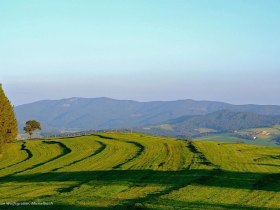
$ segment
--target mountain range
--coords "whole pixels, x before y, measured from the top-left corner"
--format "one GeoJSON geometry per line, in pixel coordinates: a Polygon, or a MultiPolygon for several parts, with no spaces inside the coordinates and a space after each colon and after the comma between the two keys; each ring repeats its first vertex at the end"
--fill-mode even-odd
{"type": "MultiPolygon", "coordinates": [[[[276,105],[234,105],[226,103],[213,101],[197,101],[189,99],[183,100],[169,101],[140,102],[129,100],[119,100],[103,97],[101,98],[73,98],[57,100],[44,100],[28,104],[21,105],[15,107],[16,116],[21,130],[27,120],[35,119],[41,122],[42,126],[45,131],[56,131],[60,130],[73,131],[90,130],[113,129],[123,129],[138,128],[141,130],[147,126],[163,124],[172,124],[172,127],[184,128],[189,128],[202,127],[214,129],[220,129],[219,125],[222,125],[230,119],[236,119],[233,124],[238,124],[240,128],[245,126],[240,126],[246,123],[246,127],[252,127],[256,126],[256,119],[263,125],[269,125],[274,123],[280,114],[280,106],[276,105]],[[251,116],[251,121],[243,121],[242,119],[250,119],[251,116]]],[[[229,129],[237,128],[228,123],[229,129]]]]}

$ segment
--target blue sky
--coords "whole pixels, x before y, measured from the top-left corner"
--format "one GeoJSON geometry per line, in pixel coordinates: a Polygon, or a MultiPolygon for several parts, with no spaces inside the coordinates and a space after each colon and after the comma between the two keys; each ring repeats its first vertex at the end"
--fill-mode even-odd
{"type": "Polygon", "coordinates": [[[47,0],[43,1],[31,0],[0,0],[0,80],[13,104],[17,105],[43,99],[57,99],[71,97],[110,97],[120,99],[130,99],[142,101],[159,100],[171,100],[191,98],[201,100],[216,100],[239,104],[249,103],[268,104],[280,104],[280,58],[280,0],[274,0],[171,0],[47,0]]]}

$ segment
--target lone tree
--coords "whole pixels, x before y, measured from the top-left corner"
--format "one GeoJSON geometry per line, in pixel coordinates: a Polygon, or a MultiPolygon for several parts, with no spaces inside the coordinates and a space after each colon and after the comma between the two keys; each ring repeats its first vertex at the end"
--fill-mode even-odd
{"type": "Polygon", "coordinates": [[[30,140],[35,130],[41,130],[41,127],[40,122],[39,122],[35,120],[30,120],[26,122],[26,126],[22,129],[26,132],[24,133],[28,133],[30,137],[30,140]]]}
{"type": "Polygon", "coordinates": [[[2,84],[0,84],[0,153],[4,143],[11,142],[16,139],[18,133],[18,129],[17,122],[15,116],[13,107],[10,102],[8,98],[6,96],[2,87],[2,84]]]}

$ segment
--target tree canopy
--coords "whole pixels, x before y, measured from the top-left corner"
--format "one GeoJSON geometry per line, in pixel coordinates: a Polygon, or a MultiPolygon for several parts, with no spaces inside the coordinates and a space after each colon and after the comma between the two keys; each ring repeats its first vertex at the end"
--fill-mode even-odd
{"type": "Polygon", "coordinates": [[[2,84],[0,84],[0,152],[4,143],[10,142],[16,139],[18,132],[17,120],[16,120],[13,107],[10,102],[8,98],[6,96],[2,87],[2,84]]]}
{"type": "Polygon", "coordinates": [[[28,133],[30,137],[30,140],[35,130],[41,130],[41,127],[40,122],[39,122],[35,120],[30,120],[26,122],[26,126],[23,128],[26,134],[27,133],[28,133]]]}

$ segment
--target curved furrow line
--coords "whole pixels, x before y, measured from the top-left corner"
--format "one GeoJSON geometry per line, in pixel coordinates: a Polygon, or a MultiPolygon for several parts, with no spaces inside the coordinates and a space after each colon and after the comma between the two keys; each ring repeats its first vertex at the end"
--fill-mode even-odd
{"type": "Polygon", "coordinates": [[[137,143],[141,144],[145,148],[141,155],[137,158],[135,158],[131,161],[125,165],[127,169],[150,169],[155,170],[159,169],[159,166],[161,162],[165,161],[166,155],[166,149],[161,140],[156,140],[156,142],[151,141],[147,138],[142,138],[144,139],[137,139],[137,143]]]}
{"type": "Polygon", "coordinates": [[[114,169],[118,169],[122,167],[124,165],[131,161],[132,161],[137,158],[145,151],[145,147],[141,144],[137,142],[129,141],[124,141],[127,142],[136,146],[138,149],[134,156],[133,156],[125,161],[112,167],[114,169]]]}
{"type": "MultiPolygon", "coordinates": [[[[163,143],[164,147],[165,147],[166,155],[166,160],[167,158],[170,154],[170,151],[168,146],[167,143],[163,143]]],[[[162,160],[162,162],[158,164],[158,168],[163,168],[163,167],[166,163],[165,159],[163,162],[162,160]]]]}
{"type": "MultiPolygon", "coordinates": [[[[134,203],[134,199],[130,199],[119,206],[116,205],[116,209],[118,209],[118,207],[120,207],[120,209],[133,209],[135,208],[134,204],[139,202],[141,203],[147,201],[145,200],[150,200],[159,196],[167,194],[173,191],[173,190],[177,190],[190,184],[192,183],[189,179],[186,184],[184,180],[184,183],[179,185],[168,187],[166,189],[162,190],[158,190],[154,192],[147,194],[145,197],[141,198],[136,198],[134,203]]],[[[172,150],[168,145],[167,143],[163,143],[165,150],[165,154],[166,160],[163,161],[159,163],[158,168],[163,167],[166,165],[170,164],[170,161],[172,161],[172,150]]],[[[148,172],[144,175],[139,177],[137,182],[130,185],[130,188],[132,188],[139,185],[138,183],[145,182],[145,179],[148,179],[154,175],[155,171],[146,171],[148,172]]],[[[126,162],[128,162],[136,158],[142,153],[143,153],[145,148],[144,146],[140,144],[143,148],[143,149],[140,154],[138,150],[139,154],[134,156],[135,157],[130,159],[126,162]]],[[[75,186],[77,187],[82,186],[80,185],[85,184],[88,182],[84,182],[79,185],[75,186]]],[[[135,143],[139,145],[139,143],[135,142],[129,142],[135,144],[135,143]]],[[[124,164],[119,164],[116,166],[122,165],[124,164]]],[[[196,176],[196,180],[197,178],[201,176],[196,176]]],[[[183,171],[179,172],[177,173],[183,173],[181,172],[183,171]]],[[[205,176],[203,176],[204,180],[205,176]]],[[[211,177],[211,175],[208,176],[211,177]]]]}
{"type": "MultiPolygon", "coordinates": [[[[139,143],[131,141],[122,141],[118,140],[116,141],[122,142],[129,143],[134,145],[137,146],[138,150],[134,156],[128,159],[123,162],[112,167],[114,169],[120,168],[123,165],[133,160],[143,153],[144,149],[144,146],[139,143]]],[[[72,185],[67,187],[61,188],[57,190],[60,193],[67,193],[71,192],[76,189],[81,187],[83,185],[88,183],[93,179],[85,179],[85,180],[72,185]]],[[[97,154],[102,152],[106,147],[106,145],[102,150],[97,153],[97,154]]],[[[108,138],[103,136],[100,138],[103,138],[108,139],[108,138]]],[[[111,140],[114,138],[110,138],[109,136],[109,140],[111,140]]],[[[99,134],[98,137],[100,137],[99,134]]],[[[102,176],[102,174],[99,175],[102,176]]],[[[115,138],[114,140],[116,140],[115,138]]],[[[94,156],[93,154],[92,156],[94,156]]]]}
{"type": "MultiPolygon", "coordinates": [[[[25,172],[29,170],[31,170],[38,167],[55,160],[70,153],[71,151],[71,149],[67,147],[67,146],[60,142],[54,141],[42,141],[43,143],[48,144],[57,144],[60,148],[61,146],[62,150],[61,154],[58,155],[46,161],[42,162],[36,164],[31,166],[31,167],[18,171],[15,172],[11,174],[7,175],[3,177],[0,178],[2,179],[7,178],[23,172],[25,172]]],[[[32,155],[31,151],[30,154],[32,155]]]]}
{"type": "Polygon", "coordinates": [[[57,189],[57,192],[62,193],[67,193],[71,192],[75,189],[80,187],[85,184],[90,182],[90,180],[85,180],[87,181],[83,181],[76,184],[70,185],[70,186],[57,189]]]}
{"type": "Polygon", "coordinates": [[[194,163],[198,163],[204,165],[212,167],[216,169],[220,169],[220,166],[217,165],[213,163],[207,159],[203,152],[202,152],[194,145],[192,141],[188,141],[190,142],[187,144],[188,149],[193,153],[194,153],[194,154],[197,159],[196,161],[195,157],[192,161],[192,163],[186,168],[190,169],[190,168],[194,163]]]}
{"type": "Polygon", "coordinates": [[[95,141],[98,142],[100,145],[100,147],[90,155],[82,158],[78,160],[76,160],[72,162],[57,168],[50,170],[53,171],[58,171],[60,169],[73,165],[85,160],[94,156],[100,153],[105,149],[107,145],[100,141],[95,141]]]}
{"type": "Polygon", "coordinates": [[[57,144],[62,150],[61,154],[58,155],[48,160],[34,165],[24,170],[17,172],[16,174],[30,170],[38,167],[55,160],[64,156],[70,153],[71,153],[72,150],[64,144],[60,142],[56,141],[42,141],[43,143],[48,144],[57,144]]]}
{"type": "Polygon", "coordinates": [[[118,140],[115,138],[111,137],[99,134],[93,134],[93,136],[96,136],[102,139],[114,140],[118,140]]]}
{"type": "MultiPolygon", "coordinates": [[[[194,153],[194,155],[191,160],[191,163],[187,166],[186,171],[182,171],[177,173],[187,173],[191,172],[190,168],[196,163],[198,159],[198,163],[203,164],[214,167],[215,168],[211,170],[210,169],[208,173],[204,174],[196,173],[198,174],[192,174],[192,176],[196,178],[193,179],[183,180],[183,182],[166,188],[166,189],[158,191],[148,194],[144,197],[135,199],[135,202],[133,199],[128,201],[124,203],[120,206],[118,207],[125,208],[132,208],[132,209],[136,207],[135,204],[138,203],[144,203],[158,198],[161,196],[167,195],[173,192],[173,191],[177,191],[188,186],[192,184],[197,184],[201,185],[205,184],[210,181],[215,177],[222,175],[222,171],[219,166],[214,164],[208,160],[204,154],[191,142],[189,141],[186,147],[189,148],[190,151],[194,153]]],[[[146,177],[142,177],[143,180],[146,177]]]]}
{"type": "MultiPolygon", "coordinates": [[[[209,172],[205,174],[195,173],[191,176],[195,178],[194,179],[190,179],[182,180],[182,182],[172,186],[166,188],[162,190],[156,191],[149,194],[148,194],[142,198],[133,199],[126,202],[125,202],[119,206],[117,206],[117,208],[132,209],[136,208],[135,204],[139,203],[143,203],[154,200],[162,196],[167,195],[173,192],[173,191],[177,191],[188,186],[192,184],[197,184],[202,185],[210,181],[215,177],[222,175],[222,171],[219,166],[216,165],[209,161],[206,157],[193,143],[189,141],[186,146],[194,155],[191,160],[191,163],[187,166],[186,171],[182,171],[177,173],[192,173],[190,169],[195,163],[203,164],[209,166],[211,166],[215,169],[209,170],[209,172]]],[[[167,144],[163,144],[166,146],[166,150],[167,158],[170,153],[170,151],[167,144]]],[[[152,173],[147,176],[142,177],[141,180],[145,180],[148,176],[152,176],[152,173]]],[[[161,161],[162,166],[163,166],[167,163],[163,161],[162,163],[161,161]]]]}
{"type": "Polygon", "coordinates": [[[177,191],[190,185],[196,184],[199,185],[206,185],[206,184],[219,176],[223,176],[223,170],[217,165],[207,159],[204,153],[199,150],[192,141],[188,141],[186,146],[194,155],[191,160],[190,164],[186,167],[186,171],[183,171],[183,173],[192,173],[191,167],[192,168],[196,164],[200,164],[212,167],[213,169],[208,171],[206,174],[195,173],[191,176],[195,178],[194,179],[190,179],[185,182],[183,182],[174,186],[171,186],[164,190],[153,193],[143,198],[143,202],[158,198],[161,196],[167,195],[173,192],[173,191],[177,191]]]}
{"type": "Polygon", "coordinates": [[[27,156],[24,160],[21,161],[7,166],[0,169],[0,171],[11,167],[22,163],[33,157],[33,155],[29,149],[27,148],[25,144],[27,143],[25,142],[23,142],[21,146],[21,150],[26,152],[27,156]]]}
{"type": "MultiPolygon", "coordinates": [[[[190,168],[194,165],[195,159],[193,155],[190,162],[190,164],[184,169],[189,170],[190,170],[190,168]]],[[[193,149],[191,145],[190,147],[190,141],[188,141],[186,146],[193,154],[193,150],[192,152],[193,149]]]]}
{"type": "Polygon", "coordinates": [[[184,142],[180,141],[176,141],[172,142],[165,142],[162,144],[164,148],[163,149],[162,155],[163,153],[165,158],[161,160],[161,162],[156,167],[160,170],[170,170],[172,171],[183,170],[190,165],[193,160],[194,154],[187,148],[185,140],[184,142]]]}
{"type": "MultiPolygon", "coordinates": [[[[188,170],[192,173],[191,168],[196,166],[196,164],[200,164],[210,167],[214,168],[203,174],[197,173],[198,174],[193,174],[191,180],[186,180],[178,184],[168,187],[163,190],[159,190],[149,194],[142,198],[138,198],[134,200],[129,200],[119,207],[130,209],[137,208],[136,203],[152,202],[156,199],[162,197],[160,196],[165,196],[184,188],[190,185],[211,186],[211,183],[220,178],[224,176],[224,171],[226,174],[226,171],[222,170],[220,166],[216,164],[209,160],[204,152],[200,150],[200,148],[193,142],[188,142],[187,146],[194,154],[191,160],[191,165],[187,166],[187,170],[188,170]]],[[[278,180],[280,180],[280,173],[275,174],[268,174],[262,177],[255,183],[251,192],[249,192],[247,198],[251,196],[249,195],[257,190],[270,191],[272,188],[275,192],[279,192],[280,188],[278,183],[280,183],[278,180]]],[[[277,194],[274,194],[271,199],[277,200],[277,194]]],[[[251,195],[254,196],[255,194],[251,195]]]]}

